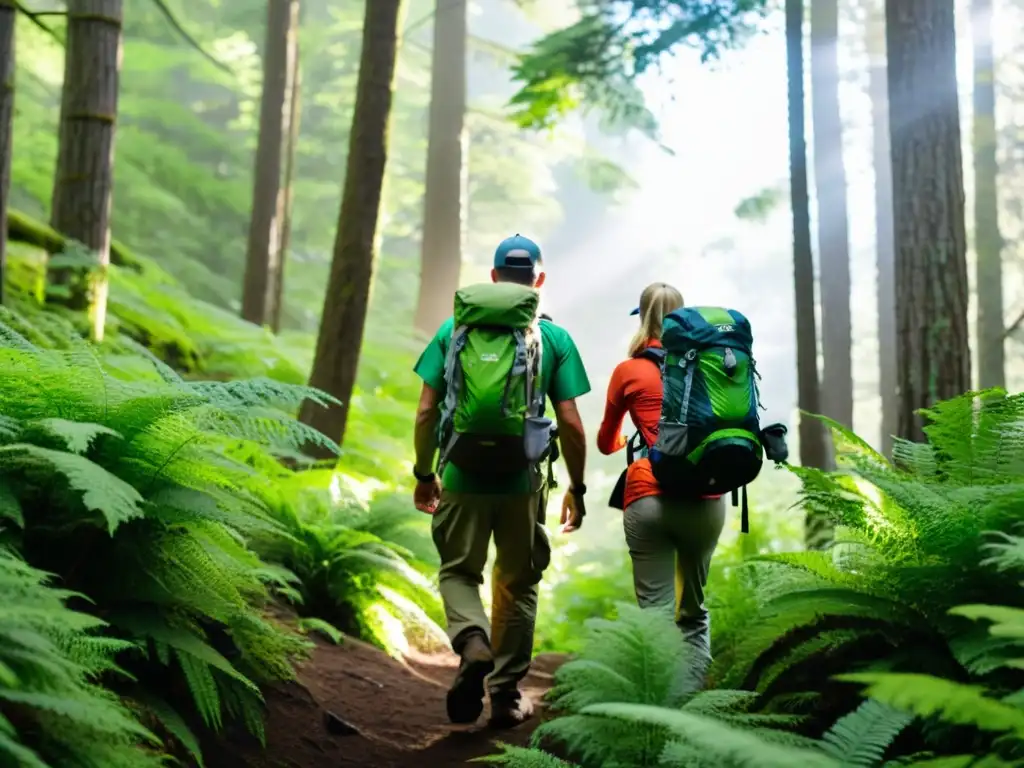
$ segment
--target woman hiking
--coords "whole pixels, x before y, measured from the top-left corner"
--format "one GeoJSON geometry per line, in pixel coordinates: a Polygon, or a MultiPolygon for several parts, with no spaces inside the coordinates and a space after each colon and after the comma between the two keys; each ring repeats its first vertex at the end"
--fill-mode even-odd
{"type": "MultiPolygon", "coordinates": [[[[726,510],[723,497],[669,497],[664,495],[653,474],[645,449],[641,457],[627,466],[622,504],[624,533],[632,562],[635,594],[640,608],[674,606],[676,622],[693,650],[695,671],[701,679],[711,660],[709,615],[704,605],[704,594],[710,563],[724,525],[726,510]]],[[[638,308],[631,314],[639,314],[640,326],[629,345],[629,357],[615,368],[609,383],[605,412],[596,443],[605,456],[627,447],[628,440],[622,432],[624,416],[628,412],[646,447],[656,444],[662,401],[662,323],[667,314],[685,305],[681,293],[666,283],[653,283],[643,290],[638,308]]]]}

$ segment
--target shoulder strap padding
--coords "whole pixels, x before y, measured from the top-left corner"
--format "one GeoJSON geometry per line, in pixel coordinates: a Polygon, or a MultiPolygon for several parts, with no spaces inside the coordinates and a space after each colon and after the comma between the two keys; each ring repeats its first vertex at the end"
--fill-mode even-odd
{"type": "Polygon", "coordinates": [[[664,348],[658,347],[648,347],[635,355],[635,357],[649,360],[659,365],[660,366],[666,358],[666,352],[664,348]]]}

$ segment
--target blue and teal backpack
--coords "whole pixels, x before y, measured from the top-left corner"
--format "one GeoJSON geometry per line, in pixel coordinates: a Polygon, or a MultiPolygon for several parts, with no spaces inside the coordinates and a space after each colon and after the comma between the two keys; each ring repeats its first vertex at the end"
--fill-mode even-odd
{"type": "MultiPolygon", "coordinates": [[[[656,479],[668,495],[704,496],[732,493],[734,506],[739,504],[739,490],[743,492],[742,531],[748,531],[746,486],[760,474],[764,455],[759,415],[758,375],[752,353],[753,336],[749,320],[736,310],[713,307],[687,307],[673,311],[663,320],[662,349],[650,348],[642,354],[661,366],[663,386],[662,408],[656,445],[644,448],[656,479]]],[[[773,425],[769,429],[780,432],[784,451],[785,426],[773,425]]],[[[786,460],[776,451],[771,451],[771,460],[786,460]]]]}

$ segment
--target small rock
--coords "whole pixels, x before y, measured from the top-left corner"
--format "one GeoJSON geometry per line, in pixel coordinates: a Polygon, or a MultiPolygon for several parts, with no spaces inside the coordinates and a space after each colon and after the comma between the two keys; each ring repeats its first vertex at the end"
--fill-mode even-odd
{"type": "Polygon", "coordinates": [[[331,734],[337,736],[361,735],[359,729],[331,711],[325,712],[325,723],[327,731],[331,734]]]}

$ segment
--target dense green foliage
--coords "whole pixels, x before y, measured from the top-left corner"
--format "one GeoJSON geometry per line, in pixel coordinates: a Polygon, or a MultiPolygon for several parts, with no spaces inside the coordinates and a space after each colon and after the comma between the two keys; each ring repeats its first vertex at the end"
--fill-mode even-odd
{"type": "MultiPolygon", "coordinates": [[[[668,617],[623,605],[618,622],[591,619],[580,657],[559,670],[552,701],[561,716],[538,729],[535,742],[581,765],[819,765],[823,766],[932,765],[1015,765],[1024,755],[1024,677],[1020,671],[1024,629],[1024,540],[1013,533],[1020,522],[1024,397],[996,397],[979,412],[973,395],[935,406],[927,445],[900,443],[893,467],[854,436],[834,426],[841,449],[841,470],[832,474],[800,468],[805,506],[826,511],[840,528],[831,550],[752,557],[742,569],[745,587],[755,599],[719,605],[727,627],[716,631],[711,690],[694,694],[688,689],[686,651],[668,617]]],[[[512,766],[545,765],[539,753],[510,749],[496,760],[512,766]]]]}
{"type": "MultiPolygon", "coordinates": [[[[331,623],[395,650],[393,623],[403,616],[427,636],[437,636],[438,599],[426,572],[430,542],[406,508],[383,498],[369,506],[337,482],[372,482],[372,469],[386,477],[393,469],[351,459],[356,468],[342,477],[319,471],[296,473],[279,464],[309,440],[332,444],[292,418],[303,398],[323,399],[315,390],[265,377],[226,381],[188,381],[126,336],[111,336],[102,348],[87,344],[66,319],[37,309],[25,316],[5,309],[0,327],[0,401],[4,415],[0,428],[0,534],[14,579],[34,584],[28,609],[13,611],[1,629],[26,646],[24,654],[12,646],[5,664],[0,714],[9,721],[7,750],[32,750],[38,765],[141,765],[142,752],[157,754],[161,744],[95,682],[117,692],[178,749],[198,753],[194,729],[201,723],[218,730],[226,718],[239,718],[257,735],[262,734],[261,684],[292,677],[291,660],[307,646],[300,636],[266,612],[274,594],[292,602],[306,619],[297,626],[337,634],[331,623]],[[12,557],[20,557],[60,579],[61,592],[39,584],[41,576],[12,557]],[[54,733],[46,718],[66,711],[81,725],[54,733]],[[73,750],[79,763],[63,762],[61,750],[73,750]]],[[[240,340],[258,350],[262,332],[250,326],[240,340]]],[[[146,322],[163,321],[157,305],[146,322]]]]}
{"type": "MultiPolygon", "coordinates": [[[[171,29],[157,4],[131,3],[127,10],[113,224],[116,239],[106,339],[99,347],[82,342],[83,318],[44,303],[45,246],[67,264],[88,267],[89,257],[42,225],[50,204],[63,51],[56,39],[20,20],[12,197],[14,204],[6,306],[0,312],[0,757],[0,763],[36,768],[133,768],[201,760],[200,735],[236,721],[261,736],[267,687],[293,677],[312,630],[337,643],[349,632],[397,655],[407,643],[444,645],[428,521],[409,505],[410,427],[419,384],[409,371],[421,344],[410,336],[422,218],[429,50],[422,25],[433,3],[411,0],[397,88],[380,268],[343,450],[292,418],[303,399],[328,399],[305,386],[335,229],[359,51],[361,6],[307,0],[302,32],[304,92],[292,244],[286,274],[285,332],[276,336],[236,318],[249,214],[265,3],[260,0],[167,0],[219,67],[171,29]],[[335,466],[311,466],[298,450],[312,440],[341,453],[335,466]]],[[[614,545],[556,555],[543,587],[538,649],[579,653],[559,673],[551,701],[559,716],[538,730],[534,749],[508,748],[493,761],[515,766],[1018,765],[1024,761],[1024,591],[1024,540],[1019,538],[1024,399],[996,399],[980,414],[970,396],[935,407],[929,445],[900,444],[895,469],[851,434],[839,431],[844,469],[832,475],[793,467],[803,486],[802,506],[828,514],[840,526],[836,545],[827,552],[762,554],[780,549],[770,526],[719,548],[710,578],[715,657],[710,690],[695,691],[682,639],[667,617],[630,606],[631,576],[615,515],[604,520],[614,545]]],[[[580,21],[546,36],[521,60],[495,40],[472,39],[474,59],[491,82],[470,110],[467,263],[471,269],[507,230],[511,211],[543,232],[559,220],[558,190],[571,169],[606,191],[627,182],[620,169],[573,141],[551,144],[517,128],[545,127],[577,105],[601,106],[606,120],[657,132],[635,81],[675,46],[691,47],[707,58],[743,41],[768,5],[760,0],[583,0],[580,21]],[[504,67],[516,59],[515,123],[501,115],[504,67]]],[[[498,40],[509,11],[498,2],[484,2],[498,40]]],[[[594,514],[583,535],[600,530],[594,514]]]]}

